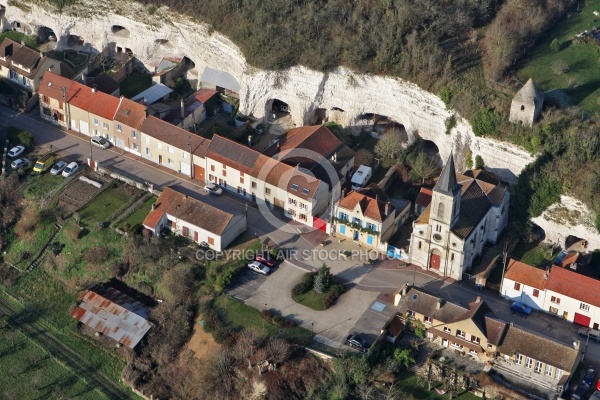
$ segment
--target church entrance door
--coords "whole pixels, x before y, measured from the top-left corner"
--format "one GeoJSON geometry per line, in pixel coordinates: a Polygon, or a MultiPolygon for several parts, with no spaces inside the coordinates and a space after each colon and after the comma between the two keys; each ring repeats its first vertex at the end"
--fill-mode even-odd
{"type": "Polygon", "coordinates": [[[440,268],[441,259],[440,254],[435,251],[431,253],[430,258],[430,268],[433,269],[439,270],[440,268]]]}

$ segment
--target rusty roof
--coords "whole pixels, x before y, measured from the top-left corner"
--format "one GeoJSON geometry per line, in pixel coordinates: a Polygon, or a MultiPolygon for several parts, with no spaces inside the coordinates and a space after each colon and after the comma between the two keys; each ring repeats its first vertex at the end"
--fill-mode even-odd
{"type": "Polygon", "coordinates": [[[209,100],[214,96],[218,94],[217,90],[203,88],[199,90],[192,95],[191,98],[193,98],[201,102],[201,103],[205,103],[209,100]]]}
{"type": "Polygon", "coordinates": [[[80,322],[126,346],[133,349],[151,328],[151,324],[148,320],[149,307],[113,287],[105,287],[107,288],[85,290],[79,297],[80,301],[79,305],[70,312],[70,316],[76,319],[80,322]]]}
{"type": "MultiPolygon", "coordinates": [[[[353,210],[358,204],[363,215],[368,218],[381,222],[385,221],[386,215],[385,209],[387,204],[377,198],[373,198],[362,193],[354,191],[351,191],[350,193],[338,201],[338,206],[348,210],[353,210]]],[[[396,210],[391,204],[387,215],[389,215],[396,210]]]]}
{"type": "Polygon", "coordinates": [[[547,280],[546,270],[512,259],[511,258],[505,272],[505,278],[540,290],[544,290],[547,280]]]}
{"type": "Polygon", "coordinates": [[[416,204],[423,207],[428,207],[431,202],[432,197],[432,193],[433,193],[431,189],[423,187],[421,187],[421,188],[418,195],[416,200],[415,201],[416,204]]]}

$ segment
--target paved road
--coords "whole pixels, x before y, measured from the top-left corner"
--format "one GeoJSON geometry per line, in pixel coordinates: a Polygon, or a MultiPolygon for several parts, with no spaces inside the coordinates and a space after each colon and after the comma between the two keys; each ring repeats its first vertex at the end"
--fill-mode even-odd
{"type": "Polygon", "coordinates": [[[28,314],[22,313],[0,297],[0,314],[12,317],[11,322],[28,335],[33,340],[39,343],[56,358],[71,368],[78,376],[83,377],[96,388],[102,392],[110,399],[132,399],[134,397],[120,386],[107,377],[62,343],[34,321],[32,317],[28,314]]]}

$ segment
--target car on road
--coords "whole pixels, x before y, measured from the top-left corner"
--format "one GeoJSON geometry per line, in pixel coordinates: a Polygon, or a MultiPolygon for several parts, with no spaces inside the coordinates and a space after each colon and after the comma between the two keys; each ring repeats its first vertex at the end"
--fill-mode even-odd
{"type": "Polygon", "coordinates": [[[597,371],[597,367],[593,366],[589,366],[583,379],[583,383],[589,386],[591,386],[593,383],[596,377],[597,371]]]}
{"type": "Polygon", "coordinates": [[[527,316],[530,315],[532,310],[531,307],[524,304],[518,301],[515,301],[511,306],[511,310],[517,313],[519,313],[527,316]]]}
{"type": "Polygon", "coordinates": [[[351,334],[347,336],[346,343],[349,347],[355,348],[364,352],[366,352],[370,346],[370,344],[363,338],[358,335],[354,334],[351,334]]]}
{"type": "Polygon", "coordinates": [[[585,395],[589,388],[589,386],[582,383],[575,387],[575,388],[572,393],[571,399],[574,400],[580,400],[585,399],[585,395]]]}
{"type": "Polygon", "coordinates": [[[62,173],[62,176],[66,177],[70,177],[77,173],[79,170],[79,165],[75,162],[70,162],[65,168],[62,173]]]}
{"type": "Polygon", "coordinates": [[[21,145],[19,145],[10,149],[8,153],[8,157],[13,158],[17,157],[22,154],[25,150],[25,147],[21,145]]]}
{"type": "Polygon", "coordinates": [[[223,188],[219,185],[215,183],[211,182],[206,184],[204,189],[211,194],[218,196],[222,195],[223,193],[223,188]]]}
{"type": "Polygon", "coordinates": [[[25,168],[29,166],[29,160],[26,158],[20,158],[15,160],[11,163],[11,167],[15,170],[19,169],[20,168],[25,168]]]}
{"type": "Polygon", "coordinates": [[[264,253],[261,255],[257,255],[254,259],[254,260],[259,262],[269,267],[269,268],[273,268],[275,265],[277,260],[272,257],[269,253],[264,253]]]}
{"type": "Polygon", "coordinates": [[[248,268],[255,272],[265,275],[265,276],[269,274],[270,270],[270,268],[263,264],[257,261],[253,261],[248,264],[248,268]]]}
{"type": "Polygon", "coordinates": [[[95,136],[90,139],[92,145],[102,148],[102,149],[106,149],[111,146],[111,144],[106,138],[99,136],[95,136]]]}
{"type": "Polygon", "coordinates": [[[50,172],[53,175],[57,175],[61,174],[64,169],[66,168],[67,164],[65,161],[59,161],[53,166],[50,172]]]}

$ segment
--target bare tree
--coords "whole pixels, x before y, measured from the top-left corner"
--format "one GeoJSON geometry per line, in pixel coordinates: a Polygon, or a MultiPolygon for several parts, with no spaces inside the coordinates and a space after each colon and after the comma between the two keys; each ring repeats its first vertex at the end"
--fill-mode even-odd
{"type": "Polygon", "coordinates": [[[373,385],[369,383],[365,382],[358,385],[356,391],[357,389],[357,394],[361,399],[365,400],[369,400],[374,399],[376,392],[374,385],[373,385]]]}
{"type": "Polygon", "coordinates": [[[403,150],[401,135],[398,130],[392,130],[387,133],[379,140],[374,149],[375,154],[380,160],[383,167],[388,168],[397,163],[400,156],[403,150]]]}
{"type": "Polygon", "coordinates": [[[425,179],[429,178],[435,175],[438,171],[438,167],[434,160],[425,153],[421,151],[414,159],[412,162],[412,166],[414,174],[421,179],[423,184],[425,179]]]}
{"type": "Polygon", "coordinates": [[[268,342],[267,347],[267,351],[269,356],[273,361],[276,370],[277,368],[277,364],[286,361],[289,356],[291,352],[290,346],[285,340],[281,339],[273,339],[268,342]]]}
{"type": "Polygon", "coordinates": [[[248,368],[252,368],[252,357],[256,351],[260,340],[260,336],[257,330],[253,329],[245,329],[238,335],[236,344],[235,349],[240,358],[247,359],[248,363],[248,368]]]}

